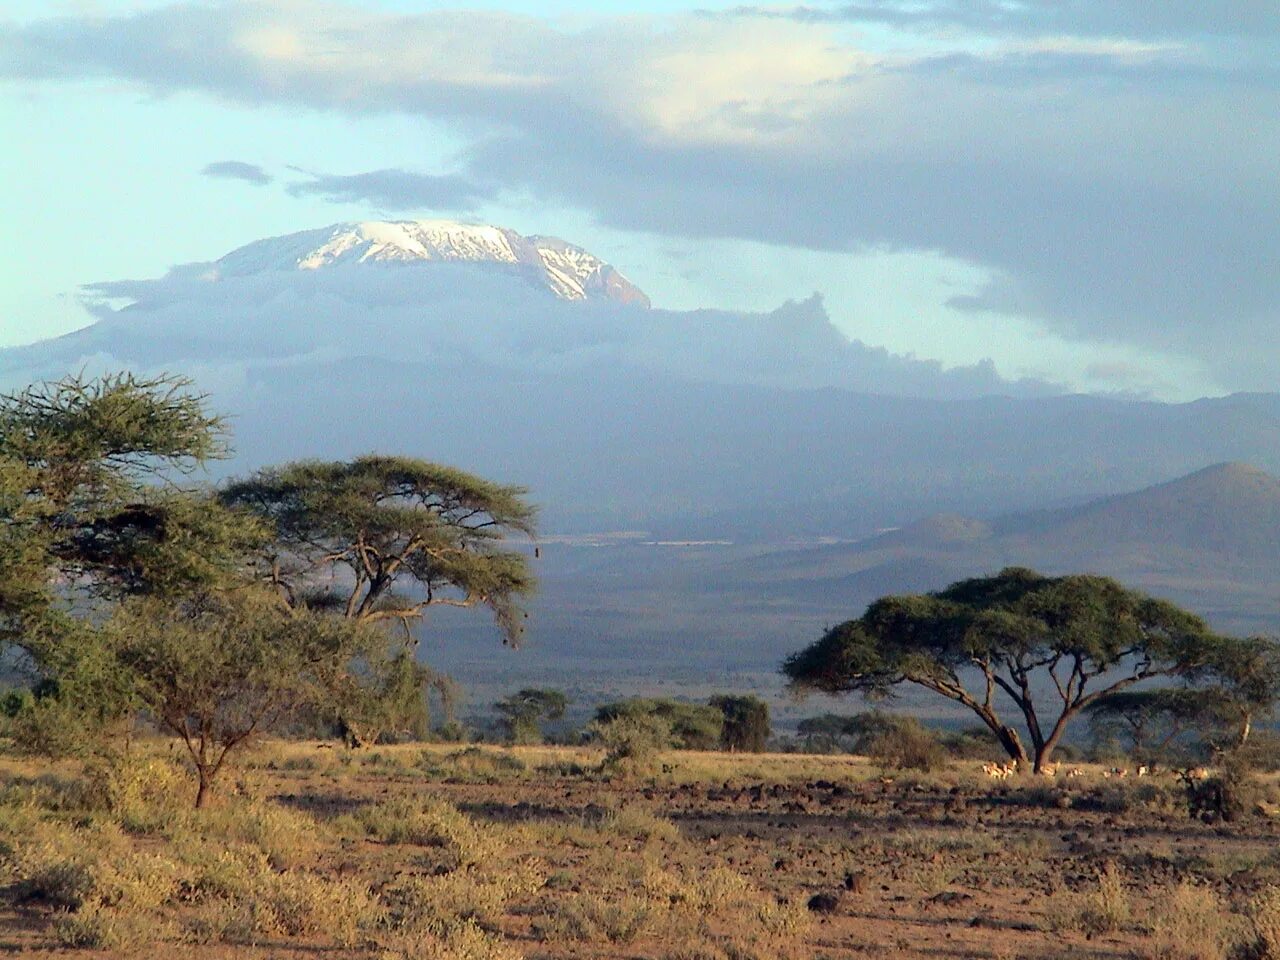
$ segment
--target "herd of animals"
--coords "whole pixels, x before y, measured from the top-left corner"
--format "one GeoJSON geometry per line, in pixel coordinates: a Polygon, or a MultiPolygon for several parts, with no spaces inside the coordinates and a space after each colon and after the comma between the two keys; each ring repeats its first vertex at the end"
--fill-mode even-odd
{"type": "MultiPolygon", "coordinates": [[[[991,762],[982,764],[982,771],[988,777],[999,780],[1008,779],[1020,770],[1020,761],[1011,760],[1002,764],[991,762]]],[[[1168,771],[1184,783],[1189,784],[1207,780],[1210,772],[1203,767],[1193,767],[1185,769],[1168,771]]],[[[1103,779],[1127,778],[1131,771],[1126,767],[1113,767],[1102,772],[1103,779]]],[[[1163,771],[1158,768],[1140,764],[1133,773],[1138,777],[1157,775],[1163,771]]],[[[1047,764],[1040,769],[1039,775],[1049,778],[1057,778],[1059,770],[1059,764],[1047,764]]],[[[1085,771],[1078,767],[1072,767],[1065,772],[1064,778],[1076,778],[1084,776],[1085,771]]]]}

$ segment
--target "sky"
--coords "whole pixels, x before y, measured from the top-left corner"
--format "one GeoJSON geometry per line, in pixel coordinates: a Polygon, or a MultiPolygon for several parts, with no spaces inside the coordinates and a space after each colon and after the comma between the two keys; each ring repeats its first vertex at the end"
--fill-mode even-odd
{"type": "Polygon", "coordinates": [[[0,17],[0,128],[10,132],[0,153],[0,346],[31,342],[88,324],[81,285],[161,276],[174,265],[211,260],[248,241],[354,219],[448,217],[565,237],[613,263],[662,307],[766,310],[819,293],[841,331],[872,346],[957,366],[990,358],[1004,377],[1046,379],[1075,389],[1177,400],[1280,385],[1280,8],[1271,2],[1167,0],[911,0],[789,4],[487,1],[462,8],[423,2],[8,0],[0,17]]]}

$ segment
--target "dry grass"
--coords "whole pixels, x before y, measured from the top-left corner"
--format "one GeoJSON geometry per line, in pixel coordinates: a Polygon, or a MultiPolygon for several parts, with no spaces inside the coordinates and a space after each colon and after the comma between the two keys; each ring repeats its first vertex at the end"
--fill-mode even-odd
{"type": "Polygon", "coordinates": [[[301,957],[490,960],[653,957],[668,960],[854,960],[943,956],[1171,960],[1280,960],[1280,866],[1280,826],[1259,819],[1228,828],[1189,821],[1165,780],[1117,783],[1093,769],[1072,780],[1026,777],[993,784],[970,762],[923,774],[883,775],[860,758],[665,752],[651,775],[621,781],[600,773],[601,751],[575,748],[407,745],[354,753],[317,744],[273,743],[258,749],[207,811],[190,810],[191,780],[162,743],[146,743],[124,764],[89,768],[0,759],[0,859],[11,950],[35,952],[77,949],[196,958],[301,957]]]}

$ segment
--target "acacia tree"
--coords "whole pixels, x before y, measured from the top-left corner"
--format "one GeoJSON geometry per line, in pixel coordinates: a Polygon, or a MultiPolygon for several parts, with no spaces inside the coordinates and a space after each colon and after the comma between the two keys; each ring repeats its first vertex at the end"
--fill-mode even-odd
{"type": "Polygon", "coordinates": [[[1114,742],[1127,743],[1127,754],[1143,762],[1167,760],[1174,751],[1192,733],[1204,734],[1211,727],[1220,728],[1225,718],[1221,710],[1226,701],[1219,692],[1180,687],[1163,687],[1153,689],[1121,690],[1095,700],[1085,710],[1095,743],[1114,742]]]}
{"type": "Polygon", "coordinates": [[[1073,718],[1097,699],[1154,677],[1186,676],[1215,667],[1227,648],[1200,618],[1174,605],[1128,589],[1110,578],[1081,575],[1048,578],[1028,569],[1008,568],[995,576],[960,581],[935,594],[884,597],[870,605],[862,617],[836,626],[811,646],[787,658],[782,669],[795,689],[861,693],[873,698],[891,696],[900,684],[912,683],[966,706],[991,730],[1012,759],[1043,769],[1073,718]],[[1030,740],[1030,753],[1016,727],[1005,721],[1000,712],[1004,703],[1012,703],[1030,740]]]}
{"type": "Polygon", "coordinates": [[[227,487],[221,494],[225,505],[250,509],[273,526],[275,540],[265,563],[264,577],[277,586],[292,605],[331,609],[352,620],[399,622],[411,637],[411,626],[430,606],[489,607],[507,643],[517,645],[523,629],[522,599],[534,588],[526,555],[503,545],[512,534],[533,537],[534,509],[523,500],[523,488],[495,484],[456,469],[411,458],[370,455],[347,462],[306,461],[269,469],[227,487]]]}
{"type": "Polygon", "coordinates": [[[494,706],[499,716],[499,721],[511,742],[517,744],[529,744],[541,742],[543,735],[541,725],[543,721],[554,721],[563,718],[569,702],[567,697],[563,692],[553,689],[525,688],[496,702],[494,706]]]}
{"type": "MultiPolygon", "coordinates": [[[[404,723],[415,698],[421,707],[425,670],[416,664],[409,644],[378,628],[395,571],[384,568],[362,617],[334,618],[253,583],[251,560],[273,539],[273,520],[186,482],[199,465],[226,452],[224,428],[183,377],[142,378],[123,374],[92,380],[76,376],[0,398],[0,642],[21,647],[34,674],[30,690],[5,702],[30,749],[63,753],[96,748],[120,722],[144,712],[187,743],[200,785],[197,798],[202,803],[229,753],[297,708],[343,713],[366,732],[404,723]]],[[[400,562],[434,587],[456,570],[470,597],[503,594],[522,585],[502,556],[465,566],[421,523],[415,550],[435,560],[405,555],[400,562]]],[[[493,532],[466,507],[485,492],[484,484],[447,486],[448,471],[439,467],[440,503],[474,531],[452,535],[480,553],[493,532]]],[[[321,511],[354,495],[338,476],[329,501],[319,494],[306,502],[321,511]]],[[[383,493],[375,519],[388,523],[402,506],[383,493]]],[[[372,521],[357,538],[366,555],[382,530],[372,521]]],[[[510,488],[495,488],[493,519],[503,518],[502,497],[510,488]]],[[[350,512],[331,519],[350,522],[350,512]]],[[[514,512],[527,521],[527,507],[514,512]]]]}
{"type": "Polygon", "coordinates": [[[1256,718],[1272,714],[1280,697],[1280,644],[1268,637],[1223,638],[1212,648],[1203,665],[1185,678],[1200,685],[1120,691],[1098,699],[1088,707],[1091,722],[1102,735],[1119,732],[1131,741],[1136,754],[1152,749],[1160,753],[1184,735],[1193,731],[1202,745],[1215,754],[1247,746],[1256,718]]]}

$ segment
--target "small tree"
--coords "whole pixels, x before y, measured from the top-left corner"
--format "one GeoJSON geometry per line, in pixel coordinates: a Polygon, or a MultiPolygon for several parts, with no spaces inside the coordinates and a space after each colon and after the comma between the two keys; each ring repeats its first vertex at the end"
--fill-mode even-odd
{"type": "Polygon", "coordinates": [[[534,509],[523,500],[523,488],[498,485],[449,467],[405,457],[367,456],[348,462],[302,462],[264,470],[223,490],[225,504],[250,510],[271,524],[276,538],[264,560],[264,577],[277,586],[293,606],[328,609],[352,620],[399,622],[408,630],[432,606],[489,607],[507,643],[518,644],[523,628],[522,600],[534,588],[526,555],[503,545],[511,534],[533,536],[534,509]]]}
{"type": "Polygon", "coordinates": [[[185,745],[199,781],[194,805],[203,806],[228,757],[257,736],[278,726],[294,711],[306,705],[324,704],[334,696],[333,676],[342,674],[352,662],[366,660],[385,643],[385,636],[360,625],[289,609],[275,594],[252,588],[180,598],[139,597],[124,604],[102,631],[102,640],[123,675],[130,676],[139,705],[161,726],[178,737],[185,745]]]}
{"type": "Polygon", "coordinates": [[[678,749],[711,750],[719,746],[724,722],[723,715],[719,709],[707,705],[693,704],[665,698],[632,698],[598,707],[595,720],[599,724],[608,724],[620,718],[638,718],[653,717],[663,722],[670,731],[673,745],[678,749]]]}
{"type": "Polygon", "coordinates": [[[1213,634],[1201,619],[1173,605],[1128,589],[1111,579],[1093,576],[1046,577],[1027,569],[1009,568],[995,576],[961,581],[936,594],[886,597],[873,603],[861,617],[832,628],[818,642],[788,658],[782,668],[795,688],[888,697],[903,683],[912,683],[966,706],[991,730],[1011,758],[1043,769],[1072,720],[1094,701],[1153,677],[1188,676],[1213,665],[1215,655],[1226,655],[1223,639],[1213,634]],[[1002,718],[1000,700],[1013,704],[1032,744],[1029,753],[1017,729],[1002,718]]]}
{"type": "Polygon", "coordinates": [[[499,721],[509,741],[516,744],[531,744],[541,742],[543,737],[541,725],[543,721],[554,721],[563,718],[569,701],[564,693],[553,689],[525,688],[495,703],[495,708],[499,715],[499,721]]]}
{"type": "MultiPolygon", "coordinates": [[[[385,737],[412,737],[424,740],[431,724],[426,693],[437,676],[433,671],[418,662],[411,647],[386,635],[383,631],[365,624],[368,642],[348,660],[337,657],[327,659],[319,679],[326,696],[321,700],[322,712],[333,720],[348,747],[357,748],[375,744],[385,737]]],[[[340,641],[344,636],[344,627],[338,624],[335,635],[340,641]]]]}
{"type": "Polygon", "coordinates": [[[810,752],[859,752],[858,742],[861,732],[858,716],[848,716],[828,713],[800,720],[796,731],[803,740],[805,749],[810,752]]]}
{"type": "Polygon", "coordinates": [[[763,752],[771,732],[769,705],[757,697],[749,695],[719,695],[711,698],[709,704],[722,712],[723,722],[721,736],[721,747],[731,752],[763,752]]]}

